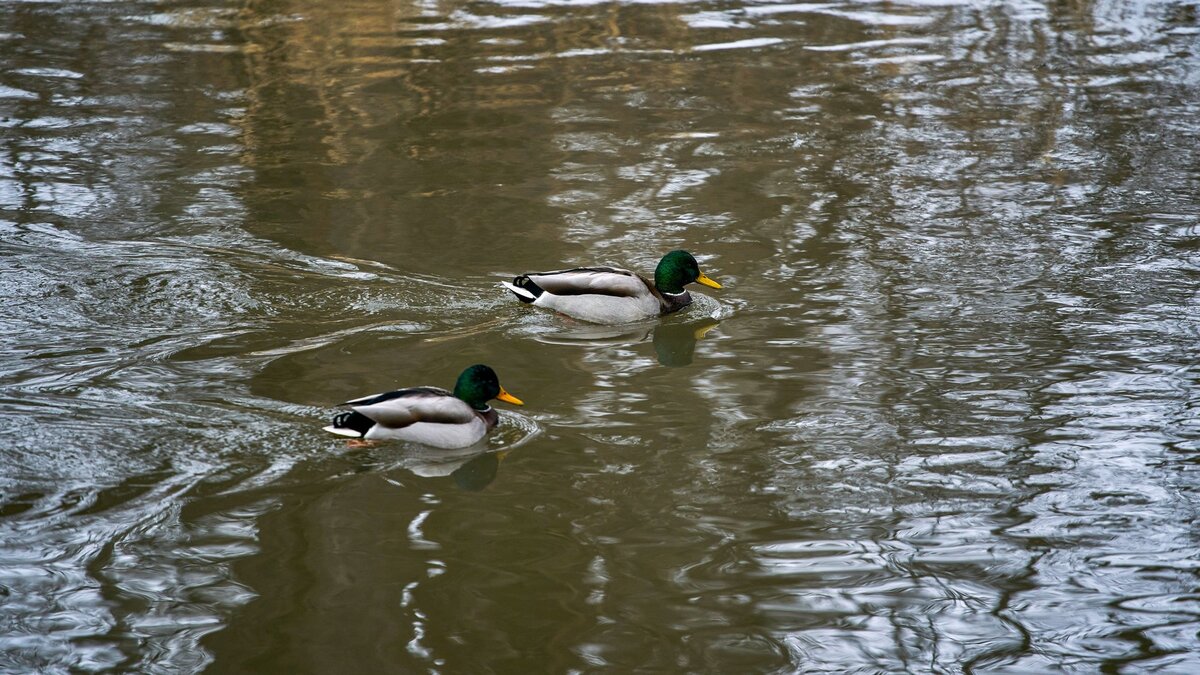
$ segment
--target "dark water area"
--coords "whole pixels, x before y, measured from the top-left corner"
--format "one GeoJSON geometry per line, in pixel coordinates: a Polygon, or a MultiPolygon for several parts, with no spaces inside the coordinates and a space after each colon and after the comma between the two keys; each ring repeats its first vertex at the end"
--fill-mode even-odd
{"type": "Polygon", "coordinates": [[[1196,365],[1200,263],[1200,6],[1188,1],[1144,2],[471,2],[25,2],[0,4],[0,672],[875,673],[1200,673],[1200,430],[1196,365]],[[525,407],[500,404],[501,426],[483,446],[451,452],[394,444],[355,449],[320,430],[339,401],[403,385],[449,385],[466,364],[489,363],[525,407]],[[496,282],[524,271],[610,263],[649,273],[664,251],[685,247],[723,287],[661,322],[593,327],[519,305],[496,282]]]}

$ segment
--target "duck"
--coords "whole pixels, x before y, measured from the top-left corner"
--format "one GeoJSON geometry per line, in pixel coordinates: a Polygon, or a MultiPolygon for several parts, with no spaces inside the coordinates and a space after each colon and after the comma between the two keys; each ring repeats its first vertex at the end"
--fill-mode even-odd
{"type": "Polygon", "coordinates": [[[684,286],[694,282],[720,290],[721,285],[701,272],[699,265],[691,253],[683,250],[674,250],[664,255],[656,267],[653,283],[632,271],[611,267],[586,267],[554,271],[521,274],[510,282],[502,281],[502,285],[524,303],[547,308],[582,321],[601,324],[629,323],[675,313],[692,303],[692,298],[684,286]]]}
{"type": "Polygon", "coordinates": [[[442,388],[429,386],[412,387],[359,398],[343,403],[352,410],[336,415],[325,431],[341,436],[368,441],[401,440],[444,449],[469,447],[484,438],[499,422],[499,414],[487,403],[494,398],[516,405],[523,405],[523,401],[509,393],[501,386],[494,370],[487,365],[475,364],[462,371],[452,392],[442,388]]]}

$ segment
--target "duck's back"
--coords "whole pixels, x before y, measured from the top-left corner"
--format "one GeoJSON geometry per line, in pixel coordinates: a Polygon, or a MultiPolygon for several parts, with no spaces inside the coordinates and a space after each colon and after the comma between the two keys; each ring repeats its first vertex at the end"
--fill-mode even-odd
{"type": "Polygon", "coordinates": [[[606,324],[633,322],[657,316],[663,312],[664,303],[649,281],[628,270],[610,267],[589,267],[521,275],[513,282],[533,299],[521,298],[533,304],[551,309],[584,321],[606,324]]]}

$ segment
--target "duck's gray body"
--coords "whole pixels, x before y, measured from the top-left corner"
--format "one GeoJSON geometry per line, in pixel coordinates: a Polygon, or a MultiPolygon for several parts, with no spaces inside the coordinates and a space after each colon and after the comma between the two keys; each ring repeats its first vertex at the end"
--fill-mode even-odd
{"type": "Polygon", "coordinates": [[[691,303],[691,296],[685,291],[678,294],[663,294],[650,281],[628,270],[610,267],[590,267],[525,274],[502,284],[523,302],[550,309],[583,321],[604,324],[616,324],[640,321],[677,311],[691,303]]]}
{"type": "Polygon", "coordinates": [[[414,387],[360,398],[344,403],[353,410],[324,429],[335,434],[368,440],[398,440],[418,443],[439,448],[457,448],[469,446],[481,440],[498,422],[498,413],[489,406],[482,410],[477,410],[448,391],[437,387],[414,387]]]}

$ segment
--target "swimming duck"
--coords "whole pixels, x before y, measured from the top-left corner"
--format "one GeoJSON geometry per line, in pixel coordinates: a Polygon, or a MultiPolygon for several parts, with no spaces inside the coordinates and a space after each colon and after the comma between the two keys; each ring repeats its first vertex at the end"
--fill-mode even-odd
{"type": "Polygon", "coordinates": [[[398,440],[414,442],[439,448],[457,448],[469,446],[482,439],[498,423],[499,415],[487,402],[494,398],[521,406],[523,402],[503,389],[494,370],[486,365],[472,365],[461,373],[452,392],[436,387],[427,386],[408,388],[360,398],[345,402],[353,410],[336,415],[324,430],[338,435],[367,440],[398,440]]]}
{"type": "Polygon", "coordinates": [[[695,258],[688,251],[674,250],[663,256],[656,268],[653,283],[630,270],[608,267],[593,267],[524,274],[502,284],[523,302],[549,308],[580,320],[605,324],[627,323],[672,313],[690,304],[693,300],[683,286],[693,282],[720,289],[721,285],[703,274],[695,258]]]}

